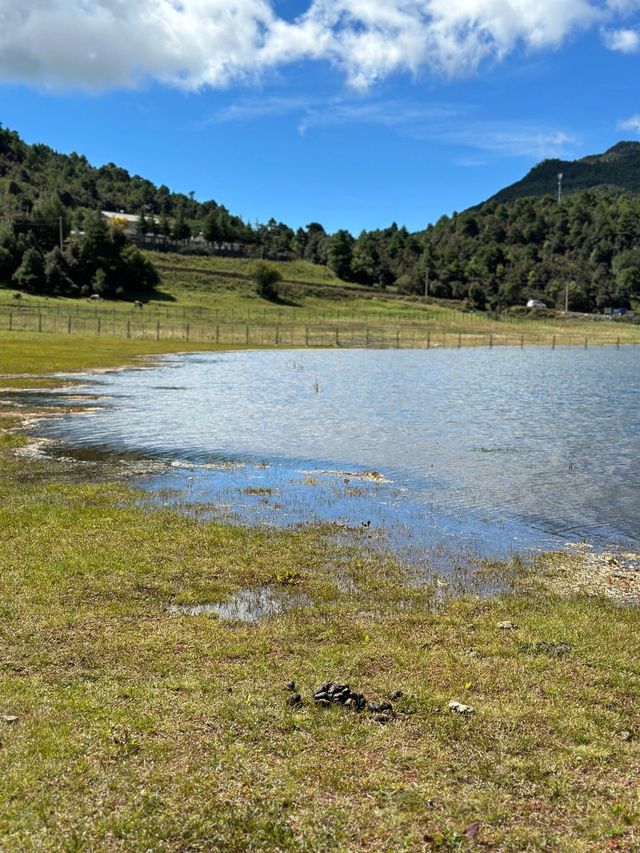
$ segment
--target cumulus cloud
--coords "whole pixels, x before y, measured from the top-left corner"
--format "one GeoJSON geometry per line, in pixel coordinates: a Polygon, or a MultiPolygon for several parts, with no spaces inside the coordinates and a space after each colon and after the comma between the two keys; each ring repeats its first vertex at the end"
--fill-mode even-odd
{"type": "Polygon", "coordinates": [[[636,52],[640,49],[640,33],[633,29],[616,29],[603,32],[603,37],[605,45],[609,50],[628,54],[636,52]]]}
{"type": "MultiPolygon", "coordinates": [[[[240,79],[255,79],[272,69],[301,60],[325,60],[342,69],[352,87],[363,89],[397,71],[415,74],[422,70],[448,75],[472,74],[483,61],[499,61],[515,49],[536,50],[556,47],[577,30],[596,24],[605,26],[633,10],[639,0],[409,0],[310,0],[307,10],[293,21],[278,16],[271,0],[18,0],[0,0],[0,79],[57,87],[101,88],[135,86],[149,79],[193,89],[207,85],[219,87],[240,79]]],[[[629,42],[628,30],[610,30],[609,37],[629,42]]]]}

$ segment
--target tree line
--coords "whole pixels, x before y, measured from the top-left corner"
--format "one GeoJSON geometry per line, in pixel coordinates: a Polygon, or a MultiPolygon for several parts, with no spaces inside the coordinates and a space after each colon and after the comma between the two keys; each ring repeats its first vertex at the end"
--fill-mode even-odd
{"type": "MultiPolygon", "coordinates": [[[[78,154],[62,155],[43,145],[26,145],[15,132],[0,127],[0,279],[37,292],[72,295],[94,292],[110,296],[122,296],[154,287],[158,279],[152,266],[118,228],[107,227],[96,210],[124,210],[139,216],[139,231],[185,240],[200,235],[210,244],[241,243],[267,259],[303,259],[328,266],[342,279],[382,288],[393,287],[402,292],[464,301],[474,308],[500,310],[538,297],[550,306],[563,306],[567,291],[571,310],[586,311],[625,306],[640,298],[640,196],[618,191],[586,190],[566,196],[560,205],[552,195],[487,202],[477,208],[447,216],[415,234],[393,223],[389,228],[363,231],[356,238],[344,229],[331,234],[317,221],[297,230],[273,219],[266,223],[248,224],[214,201],[198,202],[192,194],[173,193],[112,164],[96,168],[78,154]],[[59,247],[60,223],[65,237],[74,231],[80,236],[59,247]]],[[[184,251],[207,252],[206,248],[193,246],[184,251]]],[[[628,150],[624,168],[631,169],[628,150]]]]}

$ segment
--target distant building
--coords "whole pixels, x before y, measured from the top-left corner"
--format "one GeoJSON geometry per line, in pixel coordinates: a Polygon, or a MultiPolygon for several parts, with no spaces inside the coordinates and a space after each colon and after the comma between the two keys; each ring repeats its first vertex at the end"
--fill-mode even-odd
{"type": "MultiPolygon", "coordinates": [[[[107,222],[115,227],[119,227],[129,235],[133,236],[138,234],[139,214],[127,214],[123,212],[101,211],[101,215],[107,222]]],[[[153,221],[158,225],[160,222],[159,218],[154,216],[146,215],[147,222],[153,221]]]]}

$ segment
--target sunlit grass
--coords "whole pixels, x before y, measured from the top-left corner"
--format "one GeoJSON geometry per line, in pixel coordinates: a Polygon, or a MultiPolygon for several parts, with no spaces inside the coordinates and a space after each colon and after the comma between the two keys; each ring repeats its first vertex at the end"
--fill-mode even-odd
{"type": "Polygon", "coordinates": [[[498,315],[469,311],[453,303],[404,297],[392,292],[361,291],[345,288],[328,269],[300,261],[279,264],[286,279],[294,283],[280,285],[280,300],[275,303],[258,297],[252,282],[241,277],[249,275],[253,262],[244,259],[191,257],[155,254],[154,259],[160,264],[162,279],[158,293],[147,301],[142,311],[135,308],[133,301],[116,302],[44,298],[23,294],[18,300],[10,289],[0,287],[0,330],[17,330],[91,336],[208,343],[222,342],[227,345],[266,345],[447,347],[489,345],[584,345],[637,343],[640,339],[640,326],[628,322],[587,316],[549,317],[498,315]]]}

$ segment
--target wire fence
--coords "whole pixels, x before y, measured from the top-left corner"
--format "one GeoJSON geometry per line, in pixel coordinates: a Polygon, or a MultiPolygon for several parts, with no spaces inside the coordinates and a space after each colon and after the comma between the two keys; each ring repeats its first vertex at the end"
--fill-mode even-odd
{"type": "Polygon", "coordinates": [[[123,319],[138,323],[142,320],[146,322],[217,324],[248,324],[254,326],[284,324],[324,325],[328,324],[343,325],[364,324],[374,326],[380,324],[406,325],[411,323],[436,324],[449,324],[449,331],[460,331],[459,327],[501,325],[527,330],[544,326],[562,331],[577,321],[590,323],[598,336],[604,326],[609,337],[623,337],[635,328],[640,336],[640,324],[636,326],[623,318],[613,318],[595,315],[577,315],[571,318],[538,318],[508,314],[488,315],[482,312],[457,312],[453,318],[449,311],[424,307],[387,308],[376,311],[342,308],[334,311],[311,309],[292,306],[252,307],[222,307],[216,308],[153,303],[140,307],[134,303],[103,304],[99,301],[57,302],[43,298],[25,303],[12,299],[3,299],[0,293],[0,315],[11,314],[16,318],[22,314],[52,315],[105,321],[123,319]]]}
{"type": "Polygon", "coordinates": [[[566,330],[557,335],[542,331],[531,333],[455,332],[430,329],[418,324],[392,325],[388,323],[373,325],[358,323],[343,324],[303,323],[246,323],[228,322],[214,323],[198,322],[148,321],[140,317],[106,316],[81,316],[51,312],[8,311],[0,314],[0,331],[75,335],[162,341],[181,341],[225,346],[296,347],[446,348],[517,346],[580,346],[585,348],[604,345],[612,346],[637,345],[640,337],[626,338],[615,334],[615,330],[586,335],[566,330]]]}

